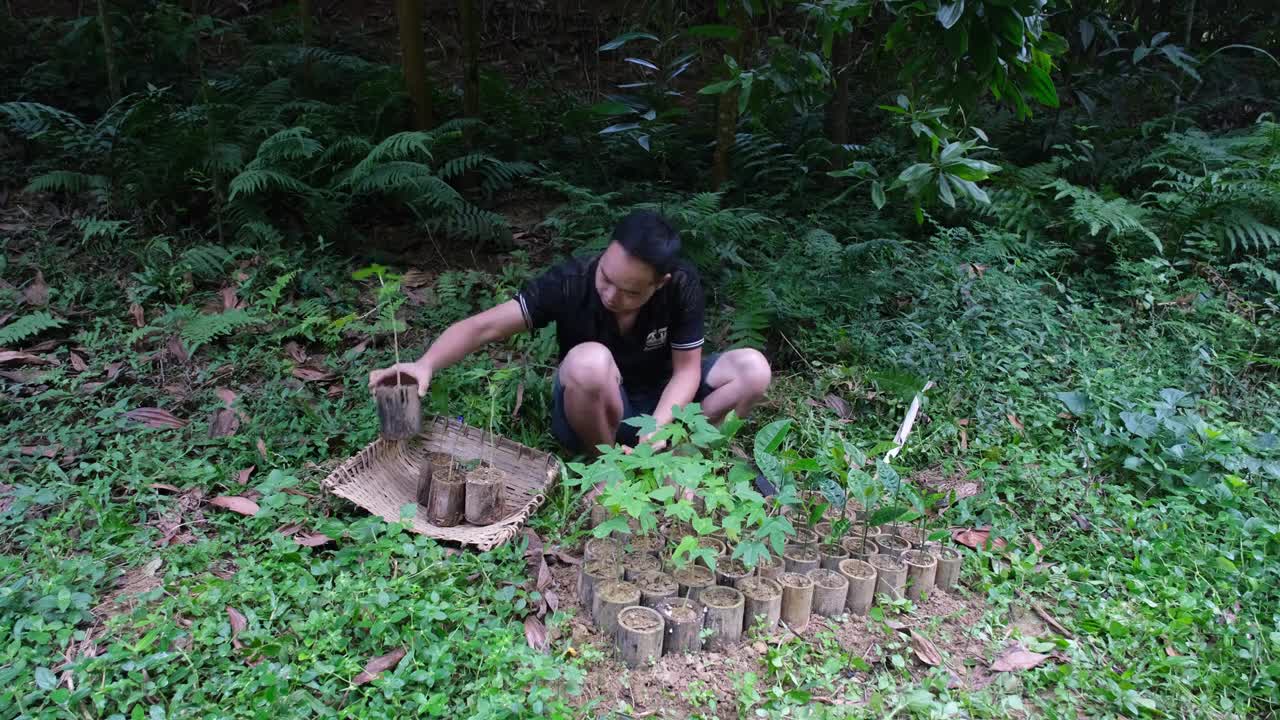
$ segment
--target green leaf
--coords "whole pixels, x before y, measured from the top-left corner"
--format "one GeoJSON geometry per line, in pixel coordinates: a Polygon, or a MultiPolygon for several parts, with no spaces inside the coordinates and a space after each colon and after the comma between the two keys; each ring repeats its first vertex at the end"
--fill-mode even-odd
{"type": "Polygon", "coordinates": [[[947,176],[957,193],[964,194],[975,202],[985,204],[990,204],[990,199],[986,191],[973,182],[956,176],[949,173],[947,176]]]}
{"type": "Polygon", "coordinates": [[[659,38],[652,34],[641,32],[628,32],[618,36],[598,48],[600,52],[613,50],[621,47],[630,41],[644,39],[652,40],[658,42],[659,38]]]}
{"type": "Polygon", "coordinates": [[[716,525],[712,519],[704,517],[696,517],[691,523],[694,531],[701,535],[706,535],[715,531],[716,525]]]}
{"type": "Polygon", "coordinates": [[[905,506],[888,506],[876,510],[870,517],[868,521],[868,525],[873,526],[878,526],[897,521],[905,515],[909,509],[905,506]]]}
{"type": "Polygon", "coordinates": [[[722,24],[706,24],[691,26],[686,30],[686,34],[691,37],[724,40],[736,40],[740,35],[740,30],[734,26],[722,24]]]}
{"type": "Polygon", "coordinates": [[[939,199],[945,204],[953,208],[956,206],[955,200],[951,190],[950,185],[946,176],[940,173],[936,183],[938,190],[939,199]]]}
{"type": "Polygon", "coordinates": [[[781,419],[768,424],[755,435],[754,447],[755,453],[774,453],[781,446],[792,427],[792,419],[781,419]]]}
{"type": "Polygon", "coordinates": [[[937,21],[946,29],[951,29],[963,17],[965,9],[965,4],[964,0],[958,0],[957,2],[945,3],[939,5],[936,15],[937,21]]]}
{"type": "Polygon", "coordinates": [[[625,534],[630,534],[630,527],[626,518],[621,516],[616,516],[603,522],[592,530],[593,536],[599,538],[607,537],[614,532],[619,532],[625,534]]]}
{"type": "Polygon", "coordinates": [[[629,123],[621,123],[612,125],[603,129],[598,133],[602,135],[637,129],[642,126],[638,123],[633,122],[629,123]]]}
{"type": "Polygon", "coordinates": [[[844,169],[835,171],[828,171],[828,176],[837,178],[854,177],[860,178],[873,177],[877,174],[872,164],[862,161],[855,161],[848,167],[844,169]]]}
{"type": "Polygon", "coordinates": [[[881,181],[876,180],[871,183],[871,195],[874,206],[878,209],[882,209],[886,203],[885,191],[881,181]]]}
{"type": "Polygon", "coordinates": [[[1027,69],[1027,88],[1033,97],[1044,105],[1055,108],[1059,106],[1059,99],[1056,88],[1049,75],[1045,70],[1035,65],[1030,65],[1027,69]]]}
{"type": "Polygon", "coordinates": [[[921,190],[929,183],[935,170],[933,165],[926,163],[915,163],[902,171],[897,178],[897,182],[908,187],[913,195],[919,195],[921,190]]]}
{"type": "Polygon", "coordinates": [[[606,101],[591,106],[590,110],[593,114],[606,116],[628,114],[634,112],[633,108],[624,103],[616,101],[606,101]]]}
{"type": "Polygon", "coordinates": [[[1142,413],[1126,412],[1121,412],[1120,417],[1128,431],[1142,438],[1150,438],[1154,436],[1158,430],[1158,421],[1154,416],[1142,413]]]}
{"type": "Polygon", "coordinates": [[[713,83],[702,88],[698,92],[698,94],[707,95],[714,95],[723,93],[736,86],[739,82],[735,79],[730,79],[713,83]]]}
{"type": "Polygon", "coordinates": [[[965,180],[974,181],[986,180],[991,174],[1001,171],[1001,167],[990,162],[969,158],[961,158],[945,164],[943,170],[949,174],[965,180]]]}
{"type": "Polygon", "coordinates": [[[672,553],[672,559],[678,563],[683,558],[687,556],[699,547],[697,538],[685,535],[672,553]]]}
{"type": "Polygon", "coordinates": [[[656,502],[663,503],[671,500],[674,496],[676,492],[676,487],[669,485],[665,485],[650,492],[648,497],[656,502]]]}
{"type": "Polygon", "coordinates": [[[35,671],[35,681],[40,690],[51,691],[57,684],[57,678],[53,672],[47,668],[43,667],[37,667],[35,671]]]}
{"type": "Polygon", "coordinates": [[[758,541],[749,540],[737,543],[732,554],[732,558],[740,560],[750,568],[755,568],[761,560],[769,556],[769,552],[764,544],[758,541]]]}
{"type": "Polygon", "coordinates": [[[989,7],[993,19],[996,23],[1000,37],[1011,45],[1016,47],[1021,46],[1024,38],[1025,26],[1023,19],[1016,11],[1011,8],[989,7]]]}
{"type": "Polygon", "coordinates": [[[1062,392],[1056,393],[1056,397],[1067,407],[1068,411],[1077,416],[1083,417],[1086,411],[1088,403],[1088,397],[1083,391],[1072,391],[1070,392],[1062,392]]]}

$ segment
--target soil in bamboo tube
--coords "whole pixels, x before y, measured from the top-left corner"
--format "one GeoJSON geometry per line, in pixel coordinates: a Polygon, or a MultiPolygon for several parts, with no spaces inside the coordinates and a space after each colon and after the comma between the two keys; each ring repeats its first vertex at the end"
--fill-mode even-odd
{"type": "Polygon", "coordinates": [[[715,576],[712,570],[701,564],[692,564],[675,570],[672,575],[678,584],[678,596],[695,600],[699,600],[702,592],[707,588],[715,586],[715,576]]]}
{"type": "Polygon", "coordinates": [[[596,587],[593,597],[593,609],[592,616],[598,630],[605,637],[616,640],[618,629],[617,620],[619,612],[624,608],[635,605],[639,606],[641,591],[632,583],[621,580],[609,580],[596,587]]]}
{"type": "Polygon", "coordinates": [[[641,605],[646,607],[655,608],[660,601],[668,598],[675,597],[678,590],[678,584],[670,574],[654,570],[640,573],[633,582],[641,591],[641,605]]]}

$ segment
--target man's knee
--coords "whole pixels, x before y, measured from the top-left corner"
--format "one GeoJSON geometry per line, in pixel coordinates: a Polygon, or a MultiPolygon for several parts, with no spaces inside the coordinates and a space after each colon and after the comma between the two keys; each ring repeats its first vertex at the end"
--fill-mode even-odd
{"type": "Polygon", "coordinates": [[[561,382],[566,386],[581,390],[596,390],[618,386],[618,371],[611,352],[601,343],[587,342],[573,347],[567,354],[560,368],[561,382]]]}
{"type": "Polygon", "coordinates": [[[763,396],[771,383],[772,375],[771,367],[764,354],[754,349],[744,349],[740,351],[735,369],[741,383],[753,395],[759,397],[763,396]]]}

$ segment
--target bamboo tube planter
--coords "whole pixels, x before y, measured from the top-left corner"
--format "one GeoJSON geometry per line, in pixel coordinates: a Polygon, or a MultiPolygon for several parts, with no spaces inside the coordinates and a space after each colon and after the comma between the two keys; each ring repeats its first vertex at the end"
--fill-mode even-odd
{"type": "Polygon", "coordinates": [[[704,628],[711,630],[704,642],[704,649],[716,651],[729,650],[740,642],[742,633],[744,612],[744,596],[738,589],[724,586],[716,586],[704,590],[699,598],[705,609],[704,628]]]}
{"type": "Polygon", "coordinates": [[[942,591],[950,593],[956,590],[963,558],[957,549],[949,547],[939,547],[935,554],[937,558],[937,569],[935,579],[935,586],[942,591]]]}
{"type": "Polygon", "coordinates": [[[877,574],[875,568],[868,562],[858,559],[846,559],[839,564],[839,572],[848,580],[849,588],[845,608],[851,614],[857,616],[866,616],[873,602],[877,574]]]}
{"type": "Polygon", "coordinates": [[[611,538],[591,538],[585,542],[583,552],[583,562],[599,559],[611,559],[616,561],[621,559],[622,551],[620,544],[611,538]]]}
{"type": "Polygon", "coordinates": [[[680,597],[673,597],[660,601],[655,609],[664,621],[663,655],[694,653],[701,650],[702,640],[700,633],[703,628],[704,609],[701,603],[696,600],[680,597]]]}
{"type": "Polygon", "coordinates": [[[628,606],[619,611],[617,619],[617,646],[623,662],[630,668],[635,668],[655,661],[662,656],[664,639],[664,621],[660,614],[651,608],[640,606],[628,606]]]}
{"type": "Polygon", "coordinates": [[[654,556],[646,553],[631,553],[623,555],[621,562],[624,572],[624,579],[632,581],[641,574],[649,572],[658,572],[662,570],[661,562],[654,556]]]}
{"type": "Polygon", "coordinates": [[[908,541],[896,535],[882,535],[878,536],[876,542],[880,549],[880,554],[896,557],[901,557],[902,553],[910,549],[911,545],[908,541]]]}
{"type": "Polygon", "coordinates": [[[465,476],[459,473],[442,474],[433,471],[427,507],[427,516],[428,522],[439,527],[453,527],[459,525],[464,518],[466,491],[467,485],[465,476]]]}
{"type": "Polygon", "coordinates": [[[793,572],[785,572],[777,579],[783,590],[781,610],[781,619],[792,631],[800,632],[807,628],[812,609],[814,590],[814,583],[807,575],[793,572]]]}
{"type": "Polygon", "coordinates": [[[757,576],[776,580],[785,569],[784,563],[781,557],[772,555],[768,555],[760,560],[756,568],[756,572],[757,576]]]}
{"type": "Polygon", "coordinates": [[[901,599],[906,575],[906,564],[899,558],[891,555],[879,554],[872,557],[868,562],[875,568],[877,575],[877,580],[874,593],[878,597],[883,596],[893,600],[901,599]]]}
{"type": "Polygon", "coordinates": [[[842,542],[842,546],[846,551],[851,559],[868,560],[872,555],[879,554],[880,550],[878,545],[872,537],[868,536],[865,541],[860,537],[846,537],[842,542]]]}
{"type": "Polygon", "coordinates": [[[739,588],[741,582],[752,575],[753,571],[747,568],[742,561],[733,559],[724,558],[717,562],[716,574],[717,584],[725,586],[739,588]]]}
{"type": "Polygon", "coordinates": [[[818,567],[820,557],[816,547],[794,544],[787,544],[784,549],[783,556],[786,572],[805,573],[818,567]]]}
{"type": "Polygon", "coordinates": [[[393,441],[405,440],[420,433],[422,418],[420,401],[416,380],[400,372],[393,380],[385,381],[374,387],[374,394],[380,426],[380,435],[384,440],[393,441]]]}
{"type": "Polygon", "coordinates": [[[808,576],[814,585],[812,605],[812,612],[826,617],[836,617],[844,612],[849,590],[848,580],[838,572],[820,568],[809,571],[808,576]]]}
{"type": "Polygon", "coordinates": [[[698,601],[702,592],[706,589],[716,585],[716,578],[712,570],[700,564],[692,564],[676,570],[671,574],[678,584],[678,596],[698,601]]]}
{"type": "Polygon", "coordinates": [[[917,603],[923,602],[925,597],[931,594],[935,583],[936,572],[938,564],[937,558],[928,552],[912,550],[904,553],[902,559],[906,565],[906,597],[917,603]]]}
{"type": "Polygon", "coordinates": [[[633,582],[641,591],[640,605],[654,609],[660,601],[675,597],[678,590],[678,583],[670,574],[659,571],[642,572],[633,582]]]}
{"type": "Polygon", "coordinates": [[[501,518],[503,509],[503,496],[506,485],[506,477],[502,471],[490,465],[482,465],[468,473],[466,478],[464,508],[464,515],[467,522],[474,525],[489,525],[501,518]]]}
{"type": "Polygon", "coordinates": [[[610,639],[616,639],[618,631],[618,615],[622,609],[639,604],[641,594],[639,589],[632,583],[622,580],[608,580],[596,587],[592,599],[593,619],[601,634],[610,639]]]}
{"type": "Polygon", "coordinates": [[[780,583],[773,579],[758,577],[749,577],[742,580],[738,586],[744,597],[744,630],[749,630],[755,627],[760,618],[764,619],[766,633],[772,633],[777,629],[781,615],[783,589],[780,583]]]}
{"type": "Polygon", "coordinates": [[[593,599],[596,588],[606,581],[622,579],[622,566],[613,558],[597,558],[583,562],[579,573],[578,586],[578,597],[584,608],[590,611],[593,609],[593,599]]]}
{"type": "Polygon", "coordinates": [[[824,569],[837,570],[840,562],[849,558],[849,552],[839,545],[835,544],[827,544],[819,546],[820,561],[819,566],[824,569]]]}

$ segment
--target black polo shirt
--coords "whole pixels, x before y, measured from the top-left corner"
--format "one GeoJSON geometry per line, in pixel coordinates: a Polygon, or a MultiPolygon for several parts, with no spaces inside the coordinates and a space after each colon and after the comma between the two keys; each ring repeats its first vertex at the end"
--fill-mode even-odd
{"type": "Polygon", "coordinates": [[[596,290],[594,279],[599,258],[593,257],[576,257],[561,263],[525,283],[516,295],[529,329],[540,329],[555,321],[560,361],[576,345],[586,342],[599,342],[610,350],[626,384],[630,387],[660,388],[668,382],[672,373],[671,350],[692,350],[702,346],[704,339],[704,295],[697,270],[685,261],[678,262],[670,281],[656,292],[638,312],[633,328],[626,334],[620,333],[615,316],[603,305],[596,290]]]}

